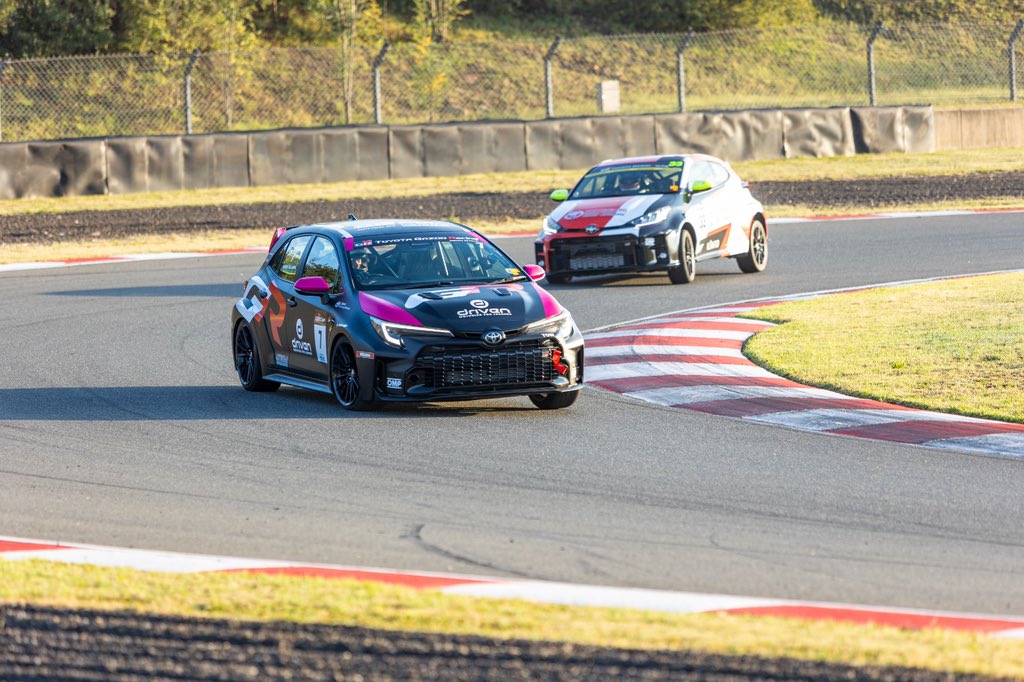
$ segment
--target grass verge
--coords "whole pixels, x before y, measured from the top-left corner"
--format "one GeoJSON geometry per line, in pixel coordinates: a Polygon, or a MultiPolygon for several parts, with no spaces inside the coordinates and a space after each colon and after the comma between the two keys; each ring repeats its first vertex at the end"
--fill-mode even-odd
{"type": "MultiPolygon", "coordinates": [[[[539,171],[442,177],[247,188],[228,188],[184,191],[8,200],[0,201],[0,215],[215,205],[223,204],[410,197],[442,193],[531,192],[547,192],[560,187],[572,187],[584,169],[565,171],[539,171]]],[[[1024,170],[1024,156],[1019,148],[977,149],[926,154],[868,154],[846,157],[788,159],[737,163],[733,165],[741,177],[752,182],[871,178],[900,176],[957,175],[980,172],[1003,172],[1024,170]]]]}
{"type": "Polygon", "coordinates": [[[743,351],[762,366],[803,383],[833,389],[843,393],[927,409],[1024,423],[1024,274],[1001,274],[842,294],[770,306],[742,316],[784,324],[751,337],[743,351]]]}
{"type": "Polygon", "coordinates": [[[195,574],[148,573],[129,569],[54,563],[38,560],[0,562],[0,601],[76,608],[124,609],[172,615],[322,623],[387,629],[557,641],[637,649],[702,650],[727,654],[789,657],[863,665],[889,665],[1013,677],[1024,676],[1024,642],[935,629],[912,631],[888,627],[713,614],[671,614],[622,609],[546,605],[514,600],[494,600],[459,596],[375,583],[233,573],[195,574]]]}

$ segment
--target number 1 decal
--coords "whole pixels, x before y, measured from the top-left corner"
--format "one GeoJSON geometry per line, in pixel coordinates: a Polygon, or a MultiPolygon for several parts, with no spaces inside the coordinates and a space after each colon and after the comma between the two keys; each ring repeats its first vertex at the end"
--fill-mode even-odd
{"type": "Polygon", "coordinates": [[[326,364],[327,362],[326,335],[326,325],[314,324],[314,336],[317,358],[319,362],[326,364]]]}

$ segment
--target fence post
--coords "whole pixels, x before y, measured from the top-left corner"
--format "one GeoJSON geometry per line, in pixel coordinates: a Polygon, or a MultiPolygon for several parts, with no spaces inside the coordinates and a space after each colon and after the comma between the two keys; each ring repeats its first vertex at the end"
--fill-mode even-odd
{"type": "Polygon", "coordinates": [[[0,143],[3,139],[2,114],[2,102],[3,88],[2,77],[7,68],[10,66],[11,60],[9,55],[5,55],[3,62],[0,62],[0,143]]]}
{"type": "Polygon", "coordinates": [[[184,102],[185,130],[186,134],[192,134],[193,130],[192,117],[191,75],[196,62],[200,54],[200,50],[197,48],[192,53],[184,72],[184,102]]]}
{"type": "Polygon", "coordinates": [[[1017,40],[1024,29],[1024,19],[1020,19],[1009,38],[1008,45],[1008,60],[1010,93],[1010,102],[1017,102],[1016,81],[1016,56],[1015,52],[1017,40]]]}
{"type": "Polygon", "coordinates": [[[385,42],[376,56],[372,65],[374,109],[374,120],[377,125],[382,125],[382,106],[381,79],[380,68],[386,55],[390,48],[390,43],[385,42]]]}
{"type": "Polygon", "coordinates": [[[679,113],[685,113],[686,109],[685,98],[685,82],[684,59],[684,54],[690,43],[695,33],[694,29],[690,28],[677,48],[676,54],[677,60],[677,79],[678,109],[679,113]]]}
{"type": "Polygon", "coordinates": [[[545,89],[546,99],[546,118],[554,118],[553,91],[552,62],[561,40],[561,36],[556,36],[549,48],[544,58],[545,89]]]}
{"type": "Polygon", "coordinates": [[[874,43],[882,29],[882,23],[878,22],[873,28],[867,43],[867,59],[868,79],[869,101],[871,107],[876,106],[875,66],[874,59],[874,43]]]}

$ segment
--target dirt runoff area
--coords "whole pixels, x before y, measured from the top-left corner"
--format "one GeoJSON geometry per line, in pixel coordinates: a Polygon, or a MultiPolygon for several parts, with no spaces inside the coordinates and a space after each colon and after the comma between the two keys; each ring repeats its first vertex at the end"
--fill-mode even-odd
{"type": "MultiPolygon", "coordinates": [[[[945,682],[952,678],[948,673],[893,667],[858,667],[820,662],[687,652],[629,650],[560,643],[376,630],[352,627],[276,622],[242,623],[233,621],[3,604],[0,609],[0,679],[12,681],[73,680],[133,681],[140,680],[541,680],[811,680],[945,682]]],[[[980,680],[985,678],[956,675],[960,680],[980,680]]]]}
{"type": "MultiPolygon", "coordinates": [[[[203,230],[266,228],[344,219],[351,213],[360,218],[402,217],[407,218],[456,219],[471,224],[478,220],[539,219],[551,210],[552,202],[544,193],[451,193],[416,197],[246,204],[43,214],[0,215],[0,244],[39,243],[203,230]]],[[[763,182],[752,183],[753,194],[768,206],[802,205],[815,207],[850,206],[879,209],[939,201],[960,201],[1002,197],[1024,197],[1024,172],[982,173],[954,176],[911,176],[876,179],[763,182]]]]}

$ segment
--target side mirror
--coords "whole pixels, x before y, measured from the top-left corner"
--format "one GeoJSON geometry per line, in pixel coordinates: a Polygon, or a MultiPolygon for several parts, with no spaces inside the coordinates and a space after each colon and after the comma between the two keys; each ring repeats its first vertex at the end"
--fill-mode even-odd
{"type": "Polygon", "coordinates": [[[706,180],[693,180],[686,189],[685,195],[684,199],[688,202],[694,194],[705,191],[710,190],[711,186],[710,182],[706,180]]]}
{"type": "Polygon", "coordinates": [[[551,200],[558,202],[562,202],[567,200],[569,196],[569,189],[555,189],[550,195],[551,200]]]}
{"type": "Polygon", "coordinates": [[[533,281],[541,281],[546,275],[544,268],[535,264],[526,264],[523,268],[527,276],[533,281]]]}
{"type": "Polygon", "coordinates": [[[330,285],[323,277],[316,276],[312,277],[304,277],[298,280],[294,285],[297,293],[305,295],[327,295],[330,291],[330,285]]]}

